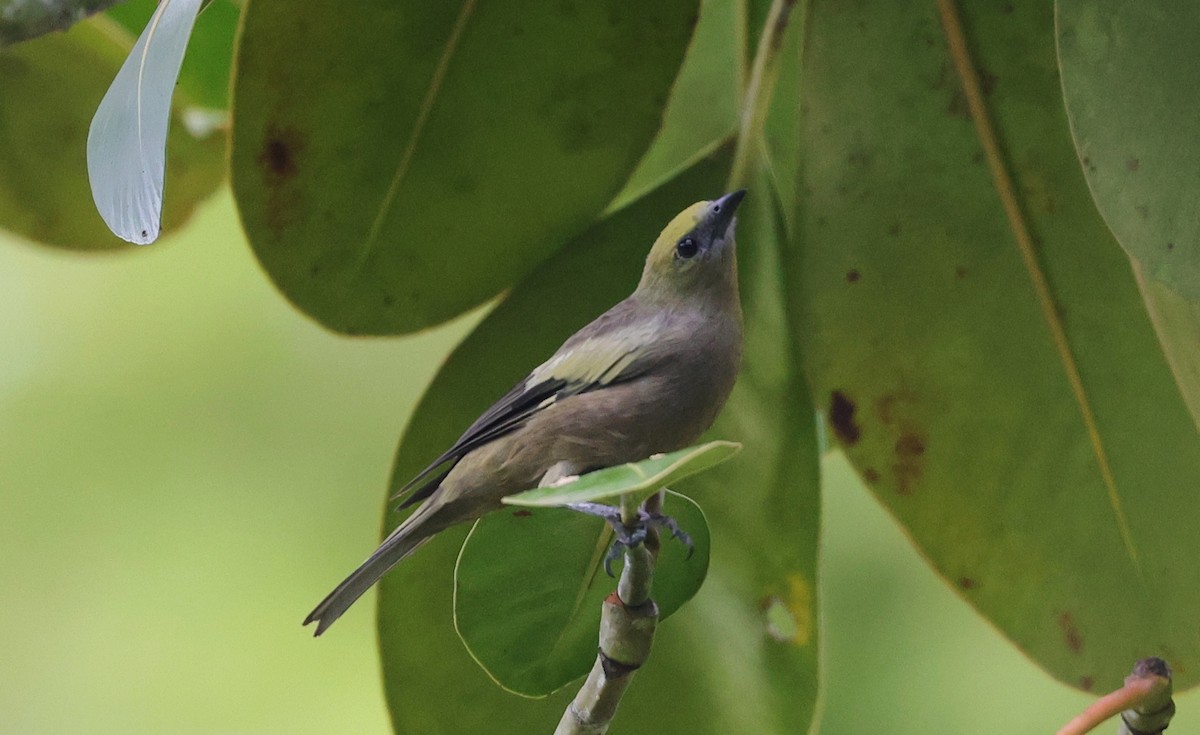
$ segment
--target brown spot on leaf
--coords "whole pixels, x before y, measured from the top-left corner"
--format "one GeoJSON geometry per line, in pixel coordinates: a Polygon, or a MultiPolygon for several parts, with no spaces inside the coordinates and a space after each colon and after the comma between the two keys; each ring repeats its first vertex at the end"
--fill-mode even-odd
{"type": "Polygon", "coordinates": [[[875,414],[882,423],[890,425],[896,422],[898,418],[897,408],[902,404],[915,402],[915,396],[911,391],[905,388],[901,388],[882,394],[874,403],[875,414]]]}
{"type": "Polygon", "coordinates": [[[258,160],[267,174],[276,178],[285,179],[293,177],[297,171],[297,156],[303,148],[303,139],[293,130],[271,126],[268,130],[259,155],[258,160]]]}
{"type": "Polygon", "coordinates": [[[1063,612],[1059,616],[1057,621],[1063,636],[1066,645],[1072,652],[1078,654],[1082,652],[1084,642],[1082,637],[1070,612],[1063,612]]]}
{"type": "Polygon", "coordinates": [[[906,460],[895,463],[892,468],[897,494],[904,496],[912,496],[921,477],[922,471],[921,465],[914,461],[906,460]]]}
{"type": "Polygon", "coordinates": [[[985,96],[991,95],[995,88],[999,78],[985,68],[981,67],[979,71],[979,81],[981,90],[985,96]]]}
{"type": "Polygon", "coordinates": [[[976,585],[975,580],[969,577],[961,576],[957,581],[959,587],[964,590],[972,590],[976,585]]]}
{"type": "Polygon", "coordinates": [[[296,187],[287,185],[297,174],[299,157],[304,148],[304,136],[292,129],[271,125],[267,130],[257,161],[263,173],[266,194],[265,209],[266,225],[278,238],[303,208],[296,187]]]}
{"type": "Polygon", "coordinates": [[[917,457],[923,454],[925,450],[925,446],[922,440],[918,435],[912,434],[904,434],[896,441],[894,449],[896,454],[903,457],[917,457]]]}
{"type": "Polygon", "coordinates": [[[901,229],[899,222],[895,222],[890,225],[889,226],[887,231],[889,236],[893,237],[897,237],[900,233],[901,229]]]}
{"type": "Polygon", "coordinates": [[[866,468],[863,472],[863,479],[869,484],[876,484],[880,479],[880,474],[875,468],[866,468]]]}
{"type": "Polygon", "coordinates": [[[861,277],[860,272],[856,269],[852,269],[846,273],[846,279],[848,283],[855,283],[859,281],[861,277]]]}
{"type": "Polygon", "coordinates": [[[1132,157],[1126,160],[1125,165],[1128,171],[1135,172],[1139,170],[1140,166],[1140,159],[1132,157]]]}
{"type": "Polygon", "coordinates": [[[955,277],[960,280],[964,278],[968,275],[969,271],[965,266],[960,265],[955,268],[955,277]]]}
{"type": "Polygon", "coordinates": [[[1175,243],[1173,242],[1168,242],[1167,244],[1167,248],[1169,251],[1174,249],[1175,247],[1175,243]]]}
{"type": "Polygon", "coordinates": [[[1144,204],[1135,206],[1135,210],[1142,219],[1145,220],[1149,218],[1149,206],[1144,204]]]}
{"type": "Polygon", "coordinates": [[[1094,685],[1094,676],[1082,676],[1079,681],[1079,688],[1085,691],[1091,691],[1094,685]]]}
{"type": "Polygon", "coordinates": [[[533,511],[526,509],[515,510],[512,514],[515,517],[529,517],[533,516],[533,511]]]}
{"type": "Polygon", "coordinates": [[[829,420],[835,434],[842,443],[851,447],[859,441],[862,431],[855,421],[856,406],[845,394],[836,390],[831,393],[829,413],[829,420]]]}
{"type": "Polygon", "coordinates": [[[983,163],[985,159],[985,155],[983,151],[979,150],[972,154],[972,163],[978,165],[983,163]]]}

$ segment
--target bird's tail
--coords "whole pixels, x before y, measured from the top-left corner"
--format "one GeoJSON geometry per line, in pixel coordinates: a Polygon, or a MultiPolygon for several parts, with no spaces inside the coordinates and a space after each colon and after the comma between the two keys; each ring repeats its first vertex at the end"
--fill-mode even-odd
{"type": "Polygon", "coordinates": [[[375,552],[319,603],[304,621],[304,625],[316,622],[315,636],[319,636],[335,622],[349,607],[390,569],[451,523],[441,518],[440,508],[427,503],[411,515],[384,540],[375,552]]]}

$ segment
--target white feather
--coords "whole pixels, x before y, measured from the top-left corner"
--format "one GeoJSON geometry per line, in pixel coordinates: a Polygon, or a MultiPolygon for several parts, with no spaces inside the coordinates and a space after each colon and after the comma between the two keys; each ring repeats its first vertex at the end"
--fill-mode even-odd
{"type": "Polygon", "coordinates": [[[94,201],[104,221],[117,236],[137,244],[149,244],[160,234],[165,168],[165,151],[172,96],[192,28],[202,0],[162,0],[102,100],[91,122],[87,147],[88,172],[94,201]]]}

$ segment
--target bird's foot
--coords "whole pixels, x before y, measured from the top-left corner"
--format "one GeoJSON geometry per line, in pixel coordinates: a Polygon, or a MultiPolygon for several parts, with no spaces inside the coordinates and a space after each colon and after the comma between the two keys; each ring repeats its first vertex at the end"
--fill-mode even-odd
{"type": "Polygon", "coordinates": [[[694,551],[694,545],[689,535],[683,531],[672,517],[656,512],[648,512],[643,508],[638,510],[637,518],[632,526],[626,526],[619,507],[593,502],[581,502],[566,505],[572,510],[604,519],[613,529],[616,536],[604,560],[605,571],[610,577],[614,576],[612,569],[612,563],[621,557],[625,550],[632,549],[644,542],[650,529],[666,529],[687,548],[687,558],[691,558],[694,551]]]}
{"type": "Polygon", "coordinates": [[[644,525],[649,528],[660,528],[668,530],[673,538],[677,539],[687,550],[687,559],[691,558],[694,552],[694,544],[690,536],[682,529],[674,518],[660,513],[653,513],[643,510],[639,510],[639,518],[644,525]]]}

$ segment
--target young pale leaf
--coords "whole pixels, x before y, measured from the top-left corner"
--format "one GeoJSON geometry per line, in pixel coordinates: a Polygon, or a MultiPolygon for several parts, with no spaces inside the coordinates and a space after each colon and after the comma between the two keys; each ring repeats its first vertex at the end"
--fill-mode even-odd
{"type": "MultiPolygon", "coordinates": [[[[88,182],[81,170],[80,154],[85,150],[89,124],[108,87],[131,50],[134,40],[104,16],[78,23],[65,33],[56,33],[0,50],[0,187],[0,228],[37,243],[73,250],[98,251],[129,248],[127,243],[113,234],[94,208],[88,182]]],[[[181,89],[174,97],[174,122],[177,134],[171,136],[167,150],[168,170],[166,186],[172,192],[163,209],[163,231],[183,226],[200,201],[211,194],[224,177],[223,136],[196,137],[181,130],[182,110],[193,101],[181,89]]]]}
{"type": "Polygon", "coordinates": [[[90,126],[87,149],[88,172],[94,201],[105,223],[121,238],[137,244],[147,244],[156,240],[160,232],[165,169],[165,153],[172,94],[201,0],[162,0],[100,104],[90,126]]]}
{"type": "Polygon", "coordinates": [[[710,468],[732,457],[742,449],[741,444],[727,441],[714,441],[666,454],[660,454],[641,461],[607,468],[586,474],[564,483],[532,489],[503,499],[504,504],[531,507],[554,507],[570,503],[601,500],[625,494],[645,495],[653,493],[667,485],[710,468]]]}
{"type": "MultiPolygon", "coordinates": [[[[454,618],[456,630],[474,659],[498,685],[524,696],[539,697],[548,695],[586,673],[595,660],[602,600],[615,589],[616,581],[605,574],[602,562],[614,536],[609,526],[600,519],[564,509],[534,509],[517,509],[493,513],[476,523],[461,550],[455,570],[454,618]]],[[[653,596],[664,620],[697,593],[707,573],[709,553],[709,530],[702,510],[689,498],[669,492],[664,508],[690,536],[695,548],[690,557],[683,544],[663,536],[655,574],[653,596]]],[[[615,574],[621,564],[613,564],[615,574]]]]}

